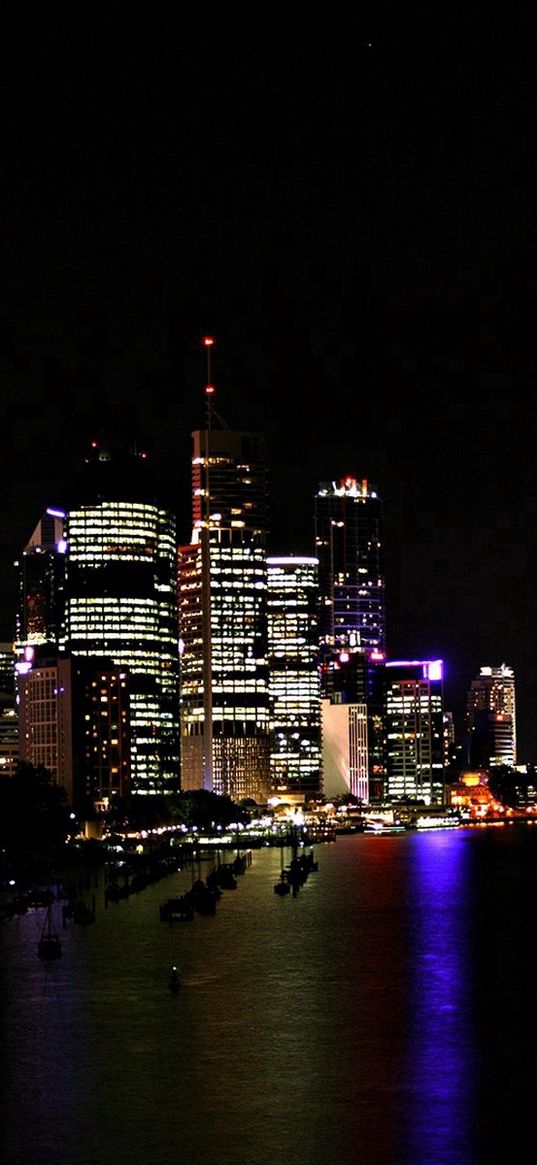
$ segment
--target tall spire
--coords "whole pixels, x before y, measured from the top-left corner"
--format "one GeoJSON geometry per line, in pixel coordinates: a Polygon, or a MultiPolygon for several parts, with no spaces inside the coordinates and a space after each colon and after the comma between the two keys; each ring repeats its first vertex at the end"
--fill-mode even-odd
{"type": "Polygon", "coordinates": [[[214,337],[208,336],[203,337],[203,347],[205,348],[207,359],[207,382],[204,390],[206,401],[206,409],[207,429],[210,431],[215,420],[222,429],[229,429],[229,425],[226,422],[216,411],[214,407],[213,399],[216,393],[216,388],[211,382],[211,353],[215,343],[214,337]]]}
{"type": "Polygon", "coordinates": [[[215,342],[213,337],[207,336],[203,340],[203,344],[205,348],[207,357],[207,381],[205,391],[207,414],[207,427],[210,431],[212,423],[212,399],[215,393],[215,389],[211,382],[211,351],[215,342]]]}

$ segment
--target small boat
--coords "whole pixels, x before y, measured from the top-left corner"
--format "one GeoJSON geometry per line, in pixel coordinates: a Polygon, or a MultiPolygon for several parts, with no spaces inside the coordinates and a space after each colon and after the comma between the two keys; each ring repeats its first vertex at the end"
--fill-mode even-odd
{"type": "Polygon", "coordinates": [[[280,848],[281,862],[281,867],[278,881],[274,885],[274,892],[280,896],[284,896],[290,893],[291,889],[291,885],[288,876],[289,871],[284,866],[284,851],[283,844],[280,848]]]}
{"type": "Polygon", "coordinates": [[[174,965],[171,971],[169,984],[171,992],[176,994],[180,987],[180,979],[178,967],[174,965]]]}
{"type": "Polygon", "coordinates": [[[95,899],[93,896],[93,904],[92,908],[88,907],[86,903],[81,899],[74,899],[65,904],[62,908],[62,916],[64,920],[70,919],[79,924],[84,925],[95,922],[96,917],[95,910],[95,899]]]}
{"type": "Polygon", "coordinates": [[[171,924],[175,919],[184,920],[194,920],[194,905],[191,897],[188,892],[180,897],[168,898],[160,907],[160,920],[171,924]]]}
{"type": "Polygon", "coordinates": [[[92,910],[83,900],[79,900],[74,906],[72,914],[72,918],[74,922],[81,925],[85,925],[93,923],[96,919],[94,904],[92,910]]]}
{"type": "Polygon", "coordinates": [[[284,896],[290,893],[291,889],[291,885],[286,879],[285,874],[281,874],[280,878],[274,885],[274,892],[280,896],[284,896]]]}
{"type": "Polygon", "coordinates": [[[55,959],[62,955],[62,944],[60,938],[53,928],[52,923],[51,904],[47,906],[44,924],[38,944],[38,954],[40,958],[47,960],[55,959]]]}

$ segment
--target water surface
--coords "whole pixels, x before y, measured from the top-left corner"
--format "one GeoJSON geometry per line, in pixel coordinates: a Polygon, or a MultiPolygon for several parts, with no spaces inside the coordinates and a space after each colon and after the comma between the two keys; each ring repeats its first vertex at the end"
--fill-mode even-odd
{"type": "Polygon", "coordinates": [[[224,891],[214,915],[166,924],[158,918],[161,901],[189,887],[194,873],[185,869],[106,909],[101,874],[86,890],[88,902],[95,895],[97,919],[90,927],[69,923],[62,932],[63,956],[47,965],[36,956],[42,910],[0,924],[3,1128],[0,1158],[2,1165],[276,1165],[492,1165],[527,1160],[526,1137],[533,1134],[537,961],[533,944],[537,874],[537,830],[519,826],[381,837],[356,835],[316,848],[319,867],[294,897],[273,894],[281,863],[278,849],[256,850],[235,891],[224,891]],[[168,988],[171,964],[180,966],[182,985],[176,996],[168,988]]]}

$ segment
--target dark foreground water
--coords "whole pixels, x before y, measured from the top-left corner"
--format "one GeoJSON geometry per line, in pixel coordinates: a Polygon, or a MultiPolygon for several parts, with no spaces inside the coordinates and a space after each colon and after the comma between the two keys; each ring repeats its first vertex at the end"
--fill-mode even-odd
{"type": "Polygon", "coordinates": [[[46,965],[36,955],[43,910],[1,923],[1,1072],[2,1122],[0,1162],[6,1165],[356,1165],[507,1165],[534,1160],[537,1110],[537,957],[536,953],[537,827],[513,826],[385,837],[351,836],[315,848],[319,868],[294,897],[279,898],[272,889],[280,868],[279,850],[256,850],[235,891],[224,891],[215,915],[162,924],[158,906],[168,896],[191,886],[193,871],[183,871],[105,909],[102,881],[94,887],[98,917],[94,925],[62,927],[63,956],[46,965]],[[176,996],[168,988],[171,963],[180,964],[183,985],[176,996]]]}

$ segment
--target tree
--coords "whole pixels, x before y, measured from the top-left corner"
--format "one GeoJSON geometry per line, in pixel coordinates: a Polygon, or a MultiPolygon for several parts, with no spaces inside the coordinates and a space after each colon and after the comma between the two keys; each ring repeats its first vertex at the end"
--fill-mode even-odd
{"type": "Polygon", "coordinates": [[[20,761],[13,777],[0,780],[0,840],[6,868],[17,874],[38,874],[47,867],[65,858],[65,843],[69,833],[70,815],[65,789],[53,782],[51,773],[43,766],[35,767],[28,762],[20,761]]]}
{"type": "Polygon", "coordinates": [[[249,812],[235,803],[227,796],[202,789],[186,791],[176,795],[173,799],[173,814],[188,826],[209,827],[213,825],[225,827],[233,823],[241,823],[246,824],[249,820],[249,812]]]}

